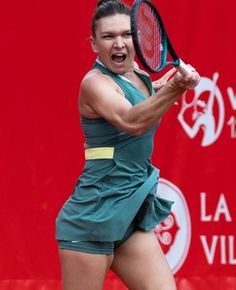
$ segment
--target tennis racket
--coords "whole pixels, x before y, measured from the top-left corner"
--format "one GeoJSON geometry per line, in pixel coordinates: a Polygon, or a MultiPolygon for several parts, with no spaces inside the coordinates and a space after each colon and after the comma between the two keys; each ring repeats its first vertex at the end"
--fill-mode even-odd
{"type": "Polygon", "coordinates": [[[133,42],[137,57],[142,65],[146,69],[150,72],[158,72],[164,69],[166,66],[171,65],[175,66],[182,75],[186,75],[192,71],[177,55],[169,39],[167,34],[162,20],[156,8],[150,1],[146,0],[135,0],[132,6],[131,11],[131,30],[133,42]],[[166,59],[169,55],[169,60],[166,59]]]}

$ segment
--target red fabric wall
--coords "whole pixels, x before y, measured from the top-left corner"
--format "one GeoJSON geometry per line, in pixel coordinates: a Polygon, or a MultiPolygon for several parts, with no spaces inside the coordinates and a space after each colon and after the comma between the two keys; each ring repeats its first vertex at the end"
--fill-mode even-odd
{"type": "MultiPolygon", "coordinates": [[[[61,289],[59,262],[57,254],[57,245],[54,239],[54,226],[55,218],[61,206],[72,191],[77,178],[83,166],[83,142],[77,109],[77,99],[80,81],[93,62],[95,57],[90,49],[88,38],[90,33],[90,19],[96,1],[28,0],[19,1],[11,0],[0,3],[0,75],[0,92],[1,96],[0,117],[0,227],[1,231],[0,246],[0,289],[35,289],[61,289]]],[[[180,290],[212,290],[217,288],[231,290],[236,289],[236,269],[235,230],[236,208],[235,202],[236,186],[235,180],[236,144],[236,87],[234,74],[236,42],[234,35],[235,5],[233,0],[225,1],[200,1],[178,0],[169,2],[162,0],[154,1],[159,8],[174,46],[183,59],[197,68],[202,76],[201,82],[197,88],[171,109],[163,119],[161,127],[157,133],[153,161],[156,166],[161,169],[160,195],[168,196],[176,201],[170,219],[155,229],[175,275],[180,290]]],[[[110,272],[103,288],[107,290],[125,290],[124,285],[110,272]]],[[[159,76],[153,74],[153,79],[159,76]]]]}

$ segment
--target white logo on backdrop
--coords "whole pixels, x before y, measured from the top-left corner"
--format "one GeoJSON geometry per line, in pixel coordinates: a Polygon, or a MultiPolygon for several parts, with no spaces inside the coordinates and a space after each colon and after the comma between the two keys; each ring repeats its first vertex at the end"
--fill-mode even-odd
{"type": "Polygon", "coordinates": [[[182,105],[180,111],[178,115],[178,119],[182,126],[185,131],[190,138],[195,138],[200,131],[202,134],[201,146],[208,146],[214,143],[219,137],[221,133],[224,123],[225,115],[225,111],[223,97],[219,88],[217,85],[217,81],[219,77],[219,73],[215,72],[213,75],[212,80],[206,77],[202,77],[200,82],[194,90],[194,97],[191,96],[191,101],[187,100],[189,93],[185,94],[182,99],[182,105]]]}
{"type": "Polygon", "coordinates": [[[175,273],[180,269],[184,262],[187,256],[189,249],[191,237],[191,225],[189,212],[188,207],[183,194],[175,185],[165,179],[160,178],[158,185],[157,195],[162,198],[168,199],[174,201],[171,213],[168,218],[154,228],[154,231],[162,247],[168,262],[170,266],[173,273],[175,273]]]}

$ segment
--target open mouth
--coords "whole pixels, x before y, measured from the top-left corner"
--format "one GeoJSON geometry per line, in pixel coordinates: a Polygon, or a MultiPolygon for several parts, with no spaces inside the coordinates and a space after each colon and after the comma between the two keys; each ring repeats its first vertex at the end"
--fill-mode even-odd
{"type": "Polygon", "coordinates": [[[116,62],[117,63],[121,63],[125,61],[127,56],[126,55],[126,54],[119,53],[117,54],[113,54],[112,56],[112,60],[116,62]]]}

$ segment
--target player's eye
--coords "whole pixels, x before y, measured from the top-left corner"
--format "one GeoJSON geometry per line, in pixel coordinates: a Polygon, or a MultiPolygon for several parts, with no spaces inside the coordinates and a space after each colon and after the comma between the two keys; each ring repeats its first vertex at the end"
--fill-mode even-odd
{"type": "Polygon", "coordinates": [[[102,39],[109,40],[113,38],[113,36],[111,35],[104,35],[103,34],[102,39]]]}
{"type": "Polygon", "coordinates": [[[124,37],[126,38],[130,38],[132,36],[131,32],[126,32],[128,33],[125,33],[124,37]]]}

